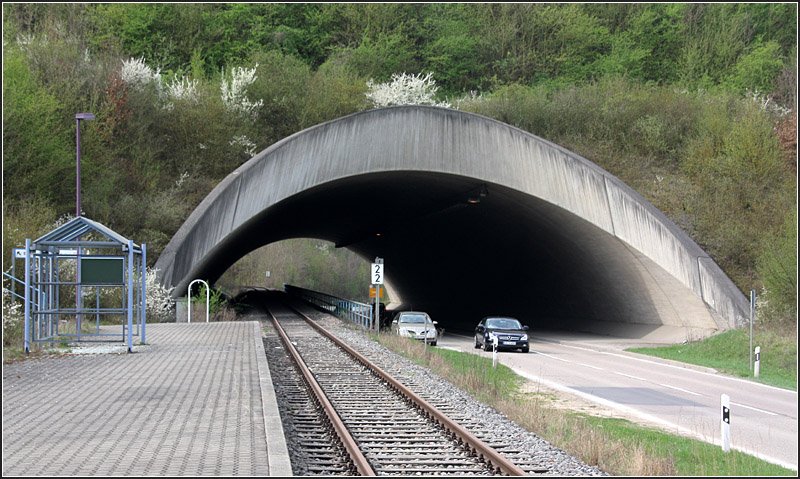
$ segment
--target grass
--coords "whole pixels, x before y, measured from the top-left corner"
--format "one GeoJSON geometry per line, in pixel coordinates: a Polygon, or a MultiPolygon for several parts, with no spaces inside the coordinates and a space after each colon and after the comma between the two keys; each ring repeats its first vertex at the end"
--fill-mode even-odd
{"type": "Polygon", "coordinates": [[[372,337],[388,348],[427,368],[469,393],[478,400],[493,407],[518,424],[585,462],[614,475],[641,476],[797,476],[795,472],[736,451],[725,453],[719,447],[700,441],[666,433],[621,419],[592,416],[556,408],[551,397],[545,394],[524,392],[521,387],[526,381],[501,363],[492,369],[491,359],[472,354],[425,346],[416,341],[388,334],[379,334],[372,337]]]}
{"type": "Polygon", "coordinates": [[[754,378],[750,369],[749,338],[749,329],[738,329],[724,332],[701,341],[656,348],[632,348],[627,351],[713,368],[722,373],[743,378],[748,378],[761,383],[788,389],[797,390],[797,340],[796,331],[776,330],[759,330],[754,332],[753,346],[761,346],[759,378],[754,378]]]}
{"type": "Polygon", "coordinates": [[[634,447],[643,447],[648,454],[662,455],[670,458],[678,475],[685,476],[763,476],[797,475],[795,472],[761,460],[753,456],[733,450],[726,454],[721,452],[719,446],[687,438],[665,434],[653,429],[643,428],[624,420],[584,416],[585,421],[592,427],[601,429],[624,444],[634,447]]]}

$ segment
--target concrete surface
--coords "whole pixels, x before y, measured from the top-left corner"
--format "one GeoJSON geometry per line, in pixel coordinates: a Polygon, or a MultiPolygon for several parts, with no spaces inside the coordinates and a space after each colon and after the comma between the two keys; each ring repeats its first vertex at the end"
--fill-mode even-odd
{"type": "Polygon", "coordinates": [[[80,347],[80,354],[31,359],[3,366],[2,403],[3,476],[124,476],[133,475],[172,476],[290,476],[292,473],[258,322],[225,322],[221,323],[148,324],[148,345],[137,345],[133,353],[116,352],[113,345],[80,347]]]}
{"type": "MultiPolygon", "coordinates": [[[[719,373],[713,369],[624,351],[628,348],[670,345],[676,337],[668,331],[656,331],[645,340],[572,333],[564,331],[537,331],[531,335],[530,353],[504,352],[498,353],[498,361],[528,380],[525,390],[553,395],[569,409],[582,411],[595,415],[622,418],[674,434],[697,439],[721,446],[720,432],[721,418],[720,403],[722,394],[729,395],[731,403],[731,448],[795,471],[798,467],[798,402],[797,391],[782,389],[719,373]]],[[[438,340],[439,347],[491,357],[492,353],[473,348],[473,336],[448,334],[438,340]]]]}
{"type": "Polygon", "coordinates": [[[231,173],[201,202],[162,252],[156,265],[163,284],[176,286],[176,295],[182,295],[192,278],[215,280],[240,257],[265,244],[295,237],[321,238],[350,249],[367,259],[385,258],[386,276],[404,307],[426,310],[450,330],[463,320],[468,326],[478,321],[466,313],[520,315],[524,312],[537,312],[536,325],[596,332],[642,325],[653,329],[665,325],[704,335],[744,323],[749,313],[748,300],[703,250],[661,212],[617,178],[586,159],[534,135],[486,117],[438,107],[408,106],[364,111],[304,130],[277,142],[231,173]]]}

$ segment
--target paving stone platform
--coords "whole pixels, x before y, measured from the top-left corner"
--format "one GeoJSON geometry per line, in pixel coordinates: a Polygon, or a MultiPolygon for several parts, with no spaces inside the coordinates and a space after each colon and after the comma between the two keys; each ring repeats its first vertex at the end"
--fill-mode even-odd
{"type": "Polygon", "coordinates": [[[125,475],[186,476],[291,476],[292,472],[262,341],[258,322],[233,322],[147,325],[148,344],[139,346],[131,353],[78,354],[27,360],[2,367],[2,476],[120,476],[125,475]]]}

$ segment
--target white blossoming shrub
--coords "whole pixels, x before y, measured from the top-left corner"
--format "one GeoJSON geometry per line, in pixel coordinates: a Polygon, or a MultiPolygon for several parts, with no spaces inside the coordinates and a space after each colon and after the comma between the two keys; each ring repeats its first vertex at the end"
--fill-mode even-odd
{"type": "Polygon", "coordinates": [[[393,74],[390,82],[377,84],[370,80],[366,83],[369,90],[366,95],[373,103],[375,107],[384,107],[396,105],[428,105],[446,107],[452,107],[448,102],[437,102],[434,98],[438,88],[435,84],[432,73],[415,75],[404,74],[393,74]]]}
{"type": "Polygon", "coordinates": [[[166,93],[170,98],[179,100],[198,101],[197,90],[198,80],[191,80],[186,77],[181,77],[179,80],[176,75],[166,87],[166,93]]]}
{"type": "Polygon", "coordinates": [[[23,302],[20,300],[15,300],[10,291],[6,289],[4,284],[2,295],[2,310],[3,332],[3,346],[22,346],[24,339],[24,315],[23,302]]]}
{"type": "Polygon", "coordinates": [[[261,106],[263,106],[263,98],[256,102],[251,102],[246,95],[247,89],[257,78],[255,74],[258,64],[251,69],[239,67],[234,67],[231,71],[231,78],[229,80],[223,69],[223,73],[220,87],[222,100],[228,111],[240,113],[251,117],[255,119],[261,106]]]}
{"type": "Polygon", "coordinates": [[[230,146],[241,147],[243,151],[251,157],[257,153],[256,148],[256,144],[250,140],[247,136],[243,135],[234,137],[229,143],[230,146]]]}
{"type": "Polygon", "coordinates": [[[171,296],[174,287],[166,288],[157,280],[157,270],[147,267],[145,279],[146,287],[146,313],[148,322],[170,322],[175,320],[175,303],[171,296]]]}
{"type": "Polygon", "coordinates": [[[781,106],[776,103],[770,95],[766,95],[757,90],[753,91],[748,89],[745,94],[750,100],[757,104],[762,111],[774,114],[782,118],[792,112],[790,109],[781,106]]]}
{"type": "Polygon", "coordinates": [[[146,64],[143,57],[138,59],[132,58],[128,60],[123,60],[123,64],[120,73],[121,79],[126,83],[130,85],[139,87],[144,86],[150,83],[155,83],[157,89],[161,90],[161,78],[160,69],[154,70],[146,64]]]}

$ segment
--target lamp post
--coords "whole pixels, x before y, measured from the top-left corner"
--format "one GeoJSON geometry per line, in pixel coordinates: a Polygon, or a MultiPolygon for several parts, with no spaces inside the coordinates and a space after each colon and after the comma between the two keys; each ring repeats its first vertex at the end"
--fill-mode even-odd
{"type": "Polygon", "coordinates": [[[80,158],[81,154],[80,141],[80,120],[95,120],[95,115],[91,113],[78,113],[75,115],[76,123],[76,145],[77,150],[76,173],[76,217],[81,217],[81,201],[80,192],[81,188],[80,181],[81,176],[80,171],[80,158]]]}
{"type": "MultiPolygon", "coordinates": [[[[75,115],[76,123],[76,150],[77,154],[76,163],[76,218],[81,216],[80,180],[81,176],[80,171],[80,120],[95,120],[95,115],[91,113],[78,113],[75,115]]],[[[80,267],[81,263],[81,248],[78,246],[77,251],[76,277],[77,281],[76,290],[76,332],[78,340],[80,340],[82,313],[82,295],[80,267]]]]}

